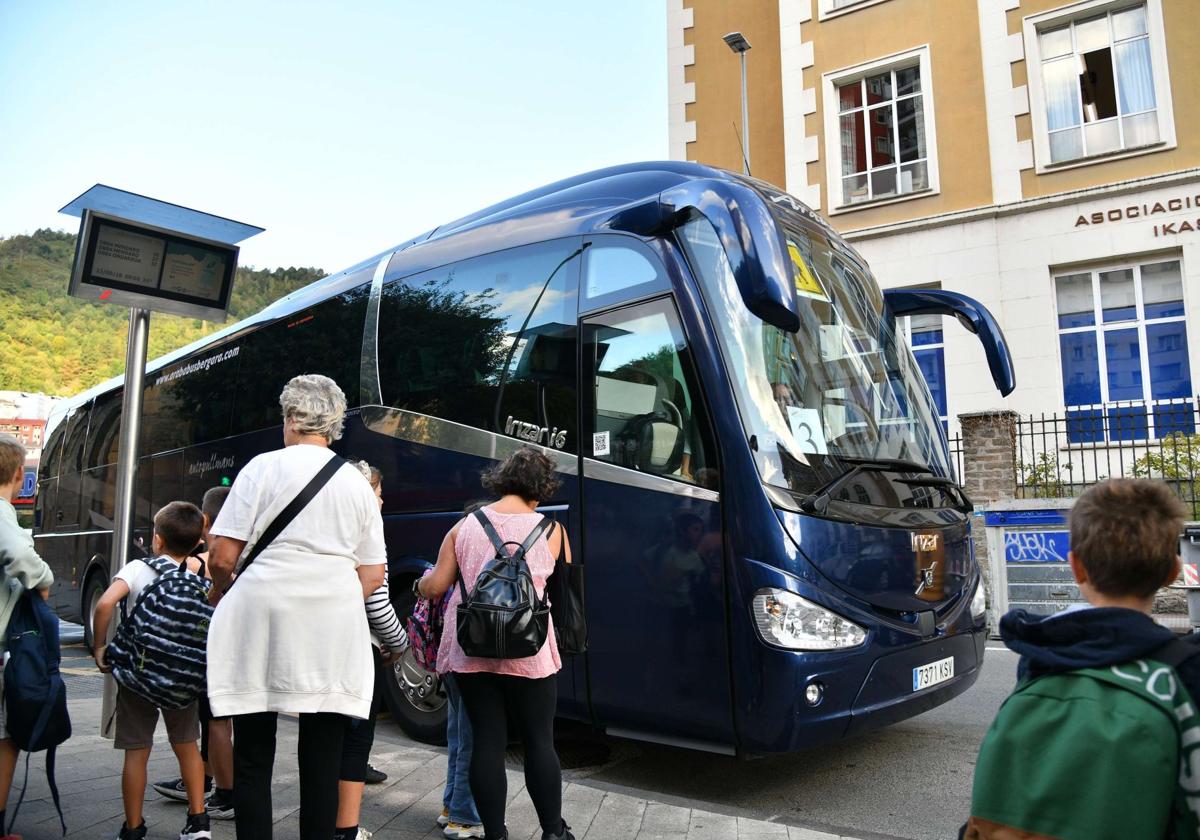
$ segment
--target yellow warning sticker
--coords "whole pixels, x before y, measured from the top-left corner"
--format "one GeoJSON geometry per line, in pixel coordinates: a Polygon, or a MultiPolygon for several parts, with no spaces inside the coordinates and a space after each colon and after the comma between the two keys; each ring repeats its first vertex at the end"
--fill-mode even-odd
{"type": "Polygon", "coordinates": [[[792,241],[788,239],[787,244],[788,251],[795,269],[795,281],[797,293],[825,301],[829,300],[828,296],[818,280],[807,264],[798,246],[792,241]]]}

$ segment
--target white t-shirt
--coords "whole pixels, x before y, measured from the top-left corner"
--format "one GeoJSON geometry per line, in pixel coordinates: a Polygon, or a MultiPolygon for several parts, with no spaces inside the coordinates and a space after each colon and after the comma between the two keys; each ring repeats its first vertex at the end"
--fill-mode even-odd
{"type": "MultiPolygon", "coordinates": [[[[333,712],[364,719],[369,713],[374,675],[362,590],[356,567],[387,562],[382,520],[373,490],[359,471],[344,465],[272,543],[240,575],[218,605],[210,627],[208,649],[208,683],[210,703],[216,716],[265,712],[333,712]]],[[[334,455],[328,448],[301,444],[266,453],[251,460],[237,477],[210,533],[247,542],[243,558],[278,514],[334,455]]]]}
{"type": "MultiPolygon", "coordinates": [[[[126,563],[115,575],[115,579],[121,580],[126,583],[130,590],[126,603],[129,610],[133,608],[145,587],[158,577],[158,572],[142,559],[134,559],[126,563]]],[[[164,557],[173,563],[179,563],[172,558],[164,557]]],[[[198,567],[191,570],[198,572],[198,567]]]]}
{"type": "Polygon", "coordinates": [[[129,609],[133,608],[145,587],[151,583],[158,575],[156,571],[141,559],[129,560],[116,574],[115,578],[126,583],[130,591],[126,603],[129,609]]]}

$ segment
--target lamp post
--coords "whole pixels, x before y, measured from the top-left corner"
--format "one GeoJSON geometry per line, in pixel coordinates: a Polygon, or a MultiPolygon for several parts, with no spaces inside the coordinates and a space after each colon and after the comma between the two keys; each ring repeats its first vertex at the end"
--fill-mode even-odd
{"type": "Polygon", "coordinates": [[[746,175],[750,175],[750,158],[748,128],[747,82],[746,71],[746,53],[751,49],[751,45],[740,30],[723,35],[723,39],[733,52],[739,55],[741,67],[741,99],[742,121],[742,144],[743,170],[746,175]]]}

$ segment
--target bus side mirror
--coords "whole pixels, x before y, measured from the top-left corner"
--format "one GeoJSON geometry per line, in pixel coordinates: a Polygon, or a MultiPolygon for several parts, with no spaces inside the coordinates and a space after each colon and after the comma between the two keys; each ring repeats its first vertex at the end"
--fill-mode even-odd
{"type": "Polygon", "coordinates": [[[984,350],[995,385],[1003,396],[1009,395],[1015,388],[1015,371],[1010,352],[1001,328],[987,308],[974,299],[959,293],[935,289],[889,289],[883,291],[885,305],[893,318],[910,315],[933,314],[954,316],[965,328],[977,335],[984,350]]]}
{"type": "Polygon", "coordinates": [[[609,227],[646,236],[661,235],[683,224],[695,213],[704,216],[714,228],[723,247],[743,300],[748,310],[764,321],[787,332],[797,333],[800,325],[797,298],[790,257],[784,249],[782,231],[762,196],[744,184],[716,179],[696,179],[679,184],[650,199],[621,209],[607,221],[609,227]]]}

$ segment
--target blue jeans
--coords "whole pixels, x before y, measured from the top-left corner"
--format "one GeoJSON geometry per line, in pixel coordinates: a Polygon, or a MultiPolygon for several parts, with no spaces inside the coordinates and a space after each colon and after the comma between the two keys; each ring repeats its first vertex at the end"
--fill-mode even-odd
{"type": "Polygon", "coordinates": [[[447,708],[448,712],[447,728],[448,758],[447,781],[443,797],[443,807],[447,809],[452,822],[465,825],[479,825],[481,822],[469,784],[469,773],[473,748],[473,732],[453,674],[446,674],[443,679],[448,698],[447,708]]]}

